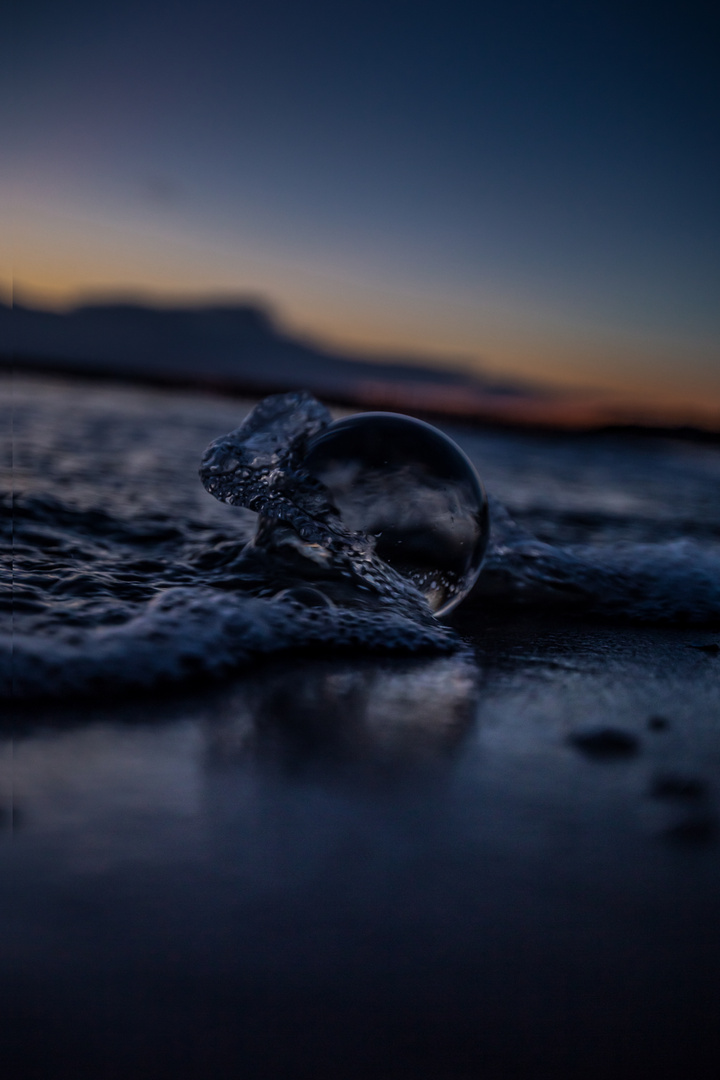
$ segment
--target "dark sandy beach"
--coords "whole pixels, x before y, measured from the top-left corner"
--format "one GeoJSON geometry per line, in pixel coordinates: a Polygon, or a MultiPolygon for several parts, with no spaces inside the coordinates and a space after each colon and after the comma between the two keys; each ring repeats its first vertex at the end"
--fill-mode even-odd
{"type": "Polygon", "coordinates": [[[720,1060],[717,1015],[720,1004],[719,857],[720,694],[717,655],[694,647],[708,635],[494,619],[465,661],[280,661],[213,691],[127,704],[24,710],[3,738],[3,1022],[14,1076],[275,1077],[678,1076],[712,1077],[720,1060]]]}
{"type": "MultiPolygon", "coordinates": [[[[459,609],[452,622],[464,645],[450,656],[285,655],[257,662],[229,677],[139,694],[7,704],[0,748],[3,835],[0,850],[2,1057],[9,1076],[42,1078],[313,1077],[461,1080],[478,1077],[715,1077],[720,1063],[720,929],[720,636],[717,625],[662,625],[596,618],[558,606],[518,608],[487,596],[459,609]]],[[[237,405],[210,397],[192,403],[195,429],[176,424],[180,399],[167,408],[162,436],[142,436],[162,399],[159,391],[72,389],[15,386],[16,491],[41,491],[43,467],[54,461],[66,506],[109,505],[132,479],[140,511],[182,467],[177,448],[186,440],[188,463],[196,461],[208,428],[222,433],[237,405]],[[72,441],[83,422],[96,431],[102,468],[88,488],[72,441]],[[108,420],[120,403],[136,434],[130,442],[108,420]],[[31,463],[24,437],[33,438],[37,455],[31,463]]],[[[690,481],[651,515],[653,454],[628,465],[617,489],[597,491],[613,472],[612,455],[590,454],[595,494],[577,478],[578,456],[553,443],[478,435],[487,456],[487,483],[536,527],[543,514],[535,477],[546,475],[544,535],[667,535],[690,515],[690,481]]],[[[680,449],[656,484],[701,460],[680,449]]],[[[209,499],[193,481],[215,528],[228,509],[209,499]]],[[[710,499],[703,544],[714,539],[710,499]]]]}

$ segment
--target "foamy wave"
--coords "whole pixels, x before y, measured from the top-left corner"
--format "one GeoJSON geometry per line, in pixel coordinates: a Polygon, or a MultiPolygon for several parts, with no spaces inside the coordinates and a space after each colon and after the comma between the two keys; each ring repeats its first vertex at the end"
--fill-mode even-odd
{"type": "MultiPolygon", "coordinates": [[[[132,472],[90,414],[94,453],[79,453],[90,435],[68,437],[59,425],[58,445],[41,457],[53,495],[42,492],[15,493],[0,524],[0,575],[8,580],[0,604],[15,632],[0,635],[0,695],[22,698],[76,694],[104,694],[178,684],[192,677],[216,677],[285,650],[313,650],[323,655],[343,650],[389,654],[447,653],[464,645],[460,636],[434,618],[419,591],[376,557],[366,537],[345,532],[319,489],[295,474],[308,433],[329,422],[329,414],[305,394],[263,404],[240,430],[215,443],[206,461],[207,485],[229,501],[250,504],[266,517],[252,542],[248,513],[214,503],[195,504],[187,467],[173,462],[183,448],[189,412],[172,427],[158,428],[154,413],[149,414],[145,438],[153,449],[132,472]],[[167,475],[147,465],[160,459],[169,463],[167,475]],[[67,492],[62,483],[69,473],[75,479],[67,492]],[[114,481],[108,490],[102,486],[107,471],[114,481]]],[[[491,541],[479,583],[464,607],[463,625],[480,624],[489,603],[511,610],[518,606],[649,623],[720,626],[720,549],[707,530],[705,542],[687,538],[654,544],[625,542],[556,546],[542,541],[514,522],[503,506],[491,500],[491,541]]],[[[131,417],[120,444],[137,438],[137,421],[131,417]]],[[[703,499],[714,487],[699,487],[703,499]]]]}
{"type": "Polygon", "coordinates": [[[683,624],[720,624],[720,552],[708,549],[689,539],[655,544],[623,543],[558,547],[539,541],[513,522],[502,506],[493,500],[493,530],[491,546],[475,597],[493,597],[506,604],[572,606],[591,614],[624,618],[631,621],[683,624]]]}
{"type": "MultiPolygon", "coordinates": [[[[256,658],[291,649],[342,650],[350,648],[363,651],[403,654],[452,652],[459,643],[451,631],[437,623],[422,624],[391,610],[339,609],[330,601],[309,606],[305,597],[287,593],[268,600],[223,592],[207,587],[171,588],[148,604],[141,614],[121,625],[84,631],[71,630],[48,637],[21,635],[0,637],[0,695],[26,698],[140,689],[176,683],[198,676],[216,676],[241,667],[256,658]]],[[[307,590],[322,599],[318,590],[307,590]]]]}

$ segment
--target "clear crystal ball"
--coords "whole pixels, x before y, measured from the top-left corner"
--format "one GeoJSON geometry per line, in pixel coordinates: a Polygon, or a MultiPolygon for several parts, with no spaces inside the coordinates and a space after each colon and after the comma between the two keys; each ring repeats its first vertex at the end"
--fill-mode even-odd
{"type": "Polygon", "coordinates": [[[469,594],[479,574],[489,535],[488,500],[474,467],[463,451],[442,432],[428,424],[406,416],[389,413],[365,413],[335,422],[310,442],[304,466],[311,475],[324,484],[346,527],[373,539],[376,555],[417,586],[436,615],[446,614],[469,594]]]}

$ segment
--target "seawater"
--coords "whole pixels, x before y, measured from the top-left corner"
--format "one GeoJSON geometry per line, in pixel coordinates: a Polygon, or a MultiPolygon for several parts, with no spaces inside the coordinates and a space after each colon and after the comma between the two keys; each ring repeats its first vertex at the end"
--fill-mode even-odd
{"type": "MultiPolygon", "coordinates": [[[[200,484],[198,468],[207,444],[238,427],[255,403],[208,394],[15,375],[2,378],[2,464],[0,694],[22,698],[143,688],[222,673],[284,649],[442,655],[463,647],[450,622],[436,621],[415,591],[363,549],[329,551],[321,504],[303,503],[304,524],[276,516],[270,535],[258,529],[258,514],[247,507],[217,500],[200,484]]],[[[720,625],[720,451],[715,447],[671,440],[478,432],[445,427],[475,464],[491,500],[491,536],[478,586],[461,608],[463,629],[486,618],[488,610],[523,605],[645,623],[720,625]]],[[[311,435],[313,407],[296,413],[294,436],[311,435]]],[[[269,502],[253,504],[267,518],[269,502]]],[[[274,472],[275,493],[284,481],[274,472]]]]}

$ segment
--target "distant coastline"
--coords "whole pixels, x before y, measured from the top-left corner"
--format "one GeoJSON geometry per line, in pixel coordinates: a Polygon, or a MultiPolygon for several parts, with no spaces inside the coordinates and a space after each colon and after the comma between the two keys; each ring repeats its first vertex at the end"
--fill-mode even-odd
{"type": "Polygon", "coordinates": [[[179,308],[159,308],[136,303],[89,304],[64,313],[0,303],[0,371],[15,371],[218,392],[229,395],[256,396],[302,388],[336,405],[401,412],[473,425],[551,432],[615,432],[630,435],[657,435],[720,444],[720,417],[716,428],[689,424],[656,423],[651,419],[612,415],[605,404],[592,397],[561,393],[511,380],[501,382],[413,357],[387,361],[342,355],[283,333],[266,309],[256,304],[201,305],[179,308]]]}

